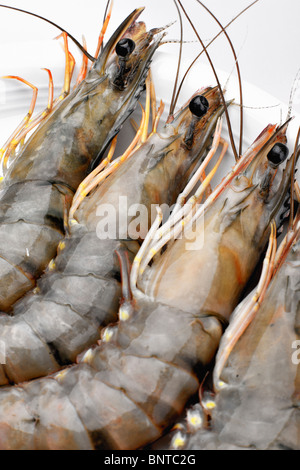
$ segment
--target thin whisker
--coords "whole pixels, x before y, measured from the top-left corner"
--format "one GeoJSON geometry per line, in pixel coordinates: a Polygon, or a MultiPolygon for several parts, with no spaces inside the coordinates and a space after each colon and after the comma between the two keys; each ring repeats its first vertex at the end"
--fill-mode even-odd
{"type": "Polygon", "coordinates": [[[213,72],[221,95],[221,99],[223,103],[225,113],[228,127],[229,135],[233,152],[235,157],[236,162],[239,158],[234,141],[232,128],[225,99],[219,79],[218,75],[215,68],[211,58],[208,52],[206,47],[203,42],[193,23],[190,18],[183,6],[181,2],[181,0],[177,0],[183,11],[187,19],[196,35],[200,42],[204,50],[213,72]]]}

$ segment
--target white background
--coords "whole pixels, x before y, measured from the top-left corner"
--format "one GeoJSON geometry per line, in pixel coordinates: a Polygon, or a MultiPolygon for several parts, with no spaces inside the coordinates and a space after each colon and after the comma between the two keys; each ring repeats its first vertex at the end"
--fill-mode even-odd
{"type": "MultiPolygon", "coordinates": [[[[298,0],[261,0],[241,16],[228,30],[238,55],[243,81],[251,83],[273,95],[262,102],[260,95],[255,93],[245,94],[244,101],[245,105],[255,108],[257,116],[264,113],[257,108],[269,106],[269,115],[275,123],[279,120],[280,108],[271,108],[280,101],[288,103],[295,77],[300,66],[300,4],[298,0]]],[[[46,67],[51,69],[54,75],[55,84],[60,87],[62,83],[64,64],[64,56],[58,42],[53,39],[60,31],[40,20],[10,10],[0,9],[1,26],[0,31],[0,76],[8,74],[18,74],[39,86],[43,108],[47,95],[47,75],[41,68],[46,67]]],[[[98,33],[102,23],[106,0],[53,0],[49,2],[33,0],[8,0],[6,4],[29,10],[46,17],[59,24],[81,41],[82,33],[86,36],[89,53],[94,54],[98,33]]],[[[149,27],[162,26],[176,20],[175,24],[168,29],[168,39],[179,38],[179,25],[177,11],[172,0],[114,0],[113,14],[108,31],[108,36],[135,7],[146,6],[141,18],[149,27]]],[[[13,126],[17,114],[22,112],[30,102],[31,92],[23,85],[1,80],[0,89],[0,134],[1,142],[7,135],[7,127],[13,126]]],[[[203,39],[208,42],[220,29],[195,0],[182,0],[203,39]]],[[[209,50],[216,67],[226,72],[222,79],[223,86],[230,75],[234,81],[234,62],[227,41],[221,36],[209,50]]],[[[205,0],[206,4],[225,26],[239,11],[252,2],[243,0],[205,0]]],[[[161,66],[159,73],[162,82],[166,82],[164,93],[171,93],[174,72],[168,67],[167,56],[178,52],[178,44],[167,44],[161,47],[157,60],[161,66]],[[163,68],[162,60],[167,62],[163,68]]],[[[200,49],[198,42],[192,42],[184,46],[184,58],[191,57],[200,49]]],[[[185,20],[184,27],[186,41],[196,41],[195,35],[185,20]]],[[[300,112],[300,88],[295,93],[292,109],[296,112],[300,112]]],[[[200,65],[197,69],[198,86],[211,85],[216,83],[203,83],[200,65]]],[[[71,47],[79,64],[80,58],[76,47],[71,47]]],[[[188,90],[188,82],[184,90],[188,97],[195,89],[188,90]]],[[[207,67],[207,61],[203,55],[200,61],[207,67]]],[[[167,102],[169,97],[163,97],[167,102]]]]}

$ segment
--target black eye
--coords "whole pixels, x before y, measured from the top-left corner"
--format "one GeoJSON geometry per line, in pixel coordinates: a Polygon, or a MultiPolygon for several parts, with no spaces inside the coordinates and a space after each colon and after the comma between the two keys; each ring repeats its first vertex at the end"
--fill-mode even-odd
{"type": "Polygon", "coordinates": [[[124,58],[128,56],[132,53],[135,48],[135,43],[132,39],[128,38],[123,38],[117,43],[116,48],[116,52],[118,56],[124,58]]]}
{"type": "Polygon", "coordinates": [[[197,95],[190,101],[189,108],[192,114],[199,118],[206,114],[208,110],[209,106],[209,104],[207,100],[204,96],[200,95],[197,95]]]}
{"type": "Polygon", "coordinates": [[[270,163],[275,167],[282,163],[284,161],[285,161],[288,156],[289,152],[287,146],[281,143],[276,143],[273,147],[268,154],[267,157],[270,163]]]}

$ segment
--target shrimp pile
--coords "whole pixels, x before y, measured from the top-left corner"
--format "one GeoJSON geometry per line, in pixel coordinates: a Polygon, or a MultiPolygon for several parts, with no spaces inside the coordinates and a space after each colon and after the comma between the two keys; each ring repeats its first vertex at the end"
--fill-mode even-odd
{"type": "MultiPolygon", "coordinates": [[[[174,114],[176,99],[172,100],[168,117],[162,127],[163,102],[157,108],[154,88],[149,71],[151,59],[164,36],[163,27],[146,32],[144,25],[135,22],[143,9],[137,9],[125,20],[105,46],[87,76],[38,128],[8,169],[3,179],[3,222],[1,226],[23,224],[48,230],[59,219],[62,226],[59,236],[49,246],[43,239],[34,257],[39,267],[31,271],[31,284],[14,280],[9,284],[4,274],[0,322],[0,343],[5,348],[5,360],[0,366],[0,448],[12,450],[90,450],[94,449],[129,450],[142,448],[160,439],[202,389],[207,372],[213,368],[219,400],[204,429],[174,437],[173,448],[194,449],[255,446],[259,448],[297,447],[299,380],[292,391],[291,380],[297,374],[295,367],[285,368],[286,359],[281,349],[269,348],[269,332],[265,343],[259,341],[262,325],[278,322],[278,345],[284,313],[290,312],[287,329],[298,335],[299,216],[293,220],[293,203],[288,242],[276,257],[275,227],[286,217],[286,203],[300,190],[294,183],[295,166],[299,155],[297,148],[290,156],[287,139],[290,116],[281,124],[268,124],[242,156],[236,150],[228,110],[233,100],[226,100],[213,64],[217,87],[204,85],[174,114]],[[123,155],[113,159],[114,137],[140,97],[145,82],[146,100],[136,137],[123,155]],[[268,375],[260,388],[250,371],[257,344],[261,347],[253,369],[265,368],[260,355],[267,351],[265,362],[281,360],[286,401],[269,389],[268,375]],[[238,305],[266,249],[267,253],[263,281],[258,286],[260,309],[253,300],[238,305]],[[211,182],[228,149],[228,143],[220,136],[226,119],[236,163],[213,189],[211,182]],[[61,187],[69,189],[71,202],[66,209],[66,195],[63,188],[60,204],[48,204],[45,212],[42,195],[37,210],[31,202],[38,199],[41,186],[46,197],[45,185],[51,193],[61,187]],[[260,400],[263,393],[270,394],[270,404],[261,420],[262,439],[251,422],[252,404],[260,400]],[[105,208],[111,209],[105,222],[115,228],[115,237],[100,237],[98,215],[105,208]],[[128,207],[144,206],[147,216],[136,221],[133,214],[124,214],[124,198],[128,207]],[[270,430],[268,419],[275,407],[282,427],[270,430]],[[235,343],[228,348],[232,335],[231,318],[241,323],[243,334],[234,333],[235,343]],[[246,315],[247,326],[235,309],[249,312],[260,310],[257,317],[246,315]],[[76,137],[79,118],[85,116],[84,136],[76,137]],[[21,188],[22,214],[13,188],[21,188]],[[51,157],[58,146],[64,148],[58,159],[51,157]],[[239,431],[239,422],[248,422],[244,435],[239,431]],[[75,161],[75,175],[69,174],[70,160],[75,161]],[[102,162],[103,153],[113,139],[111,150],[102,162]],[[98,104],[109,98],[99,114],[98,104]],[[138,237],[129,230],[139,225],[138,237]],[[165,206],[172,207],[170,214],[162,213],[165,206]],[[151,217],[153,204],[157,213],[155,220],[151,217]],[[10,210],[9,195],[16,201],[10,210]],[[47,184],[41,179],[47,168],[47,184]],[[58,136],[50,149],[54,133],[58,136]],[[100,126],[102,137],[94,130],[100,126]]],[[[18,258],[16,248],[12,247],[13,263],[7,254],[1,258],[28,279],[24,258],[18,258]]],[[[21,242],[14,245],[21,251],[30,246],[23,232],[21,242]]],[[[175,4],[191,23],[182,2],[178,0],[175,4]]],[[[199,35],[197,36],[209,60],[210,56],[199,35]]],[[[200,417],[203,403],[195,409],[200,417]]],[[[222,33],[227,33],[216,17],[222,33]]]]}

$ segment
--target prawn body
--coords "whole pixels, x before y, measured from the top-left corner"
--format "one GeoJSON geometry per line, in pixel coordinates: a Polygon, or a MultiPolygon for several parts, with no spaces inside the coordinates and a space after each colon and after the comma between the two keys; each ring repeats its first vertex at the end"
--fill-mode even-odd
{"type": "Polygon", "coordinates": [[[134,23],[143,9],[138,9],[133,12],[120,26],[109,40],[85,79],[77,86],[75,90],[60,103],[29,139],[18,158],[9,167],[2,184],[0,219],[0,305],[1,311],[9,311],[11,305],[35,285],[35,281],[39,277],[55,254],[59,241],[64,237],[64,219],[68,211],[75,191],[94,163],[99,160],[109,143],[119,130],[125,120],[134,109],[143,88],[152,57],[160,42],[161,36],[155,37],[155,31],[146,32],[144,23],[134,23]],[[136,42],[135,49],[128,59],[126,73],[121,84],[118,57],[114,50],[116,45],[129,29],[128,33],[136,42]]]}
{"type": "MultiPolygon", "coordinates": [[[[115,252],[126,249],[131,263],[140,247],[140,240],[147,232],[151,217],[152,205],[163,204],[171,206],[186,183],[193,168],[205,157],[216,122],[223,110],[218,90],[209,88],[201,90],[209,105],[207,113],[198,124],[197,133],[191,149],[183,143],[193,117],[187,105],[173,118],[172,124],[168,124],[159,132],[153,132],[145,142],[89,195],[82,202],[71,220],[69,234],[59,245],[57,257],[51,262],[48,270],[38,282],[34,294],[29,294],[14,305],[14,317],[0,316],[1,332],[1,344],[5,345],[6,355],[5,363],[1,368],[0,381],[1,385],[21,382],[49,374],[68,364],[75,362],[78,354],[98,340],[100,335],[100,329],[118,319],[119,300],[121,296],[120,266],[115,252]],[[147,211],[147,218],[142,220],[139,237],[130,238],[130,233],[122,237],[122,227],[116,227],[116,234],[112,238],[99,236],[98,226],[100,219],[97,215],[101,208],[109,207],[111,216],[110,222],[116,224],[124,210],[120,202],[125,199],[128,206],[137,205],[141,206],[147,211]]],[[[127,218],[125,222],[126,232],[134,216],[125,214],[127,218]]]]}

